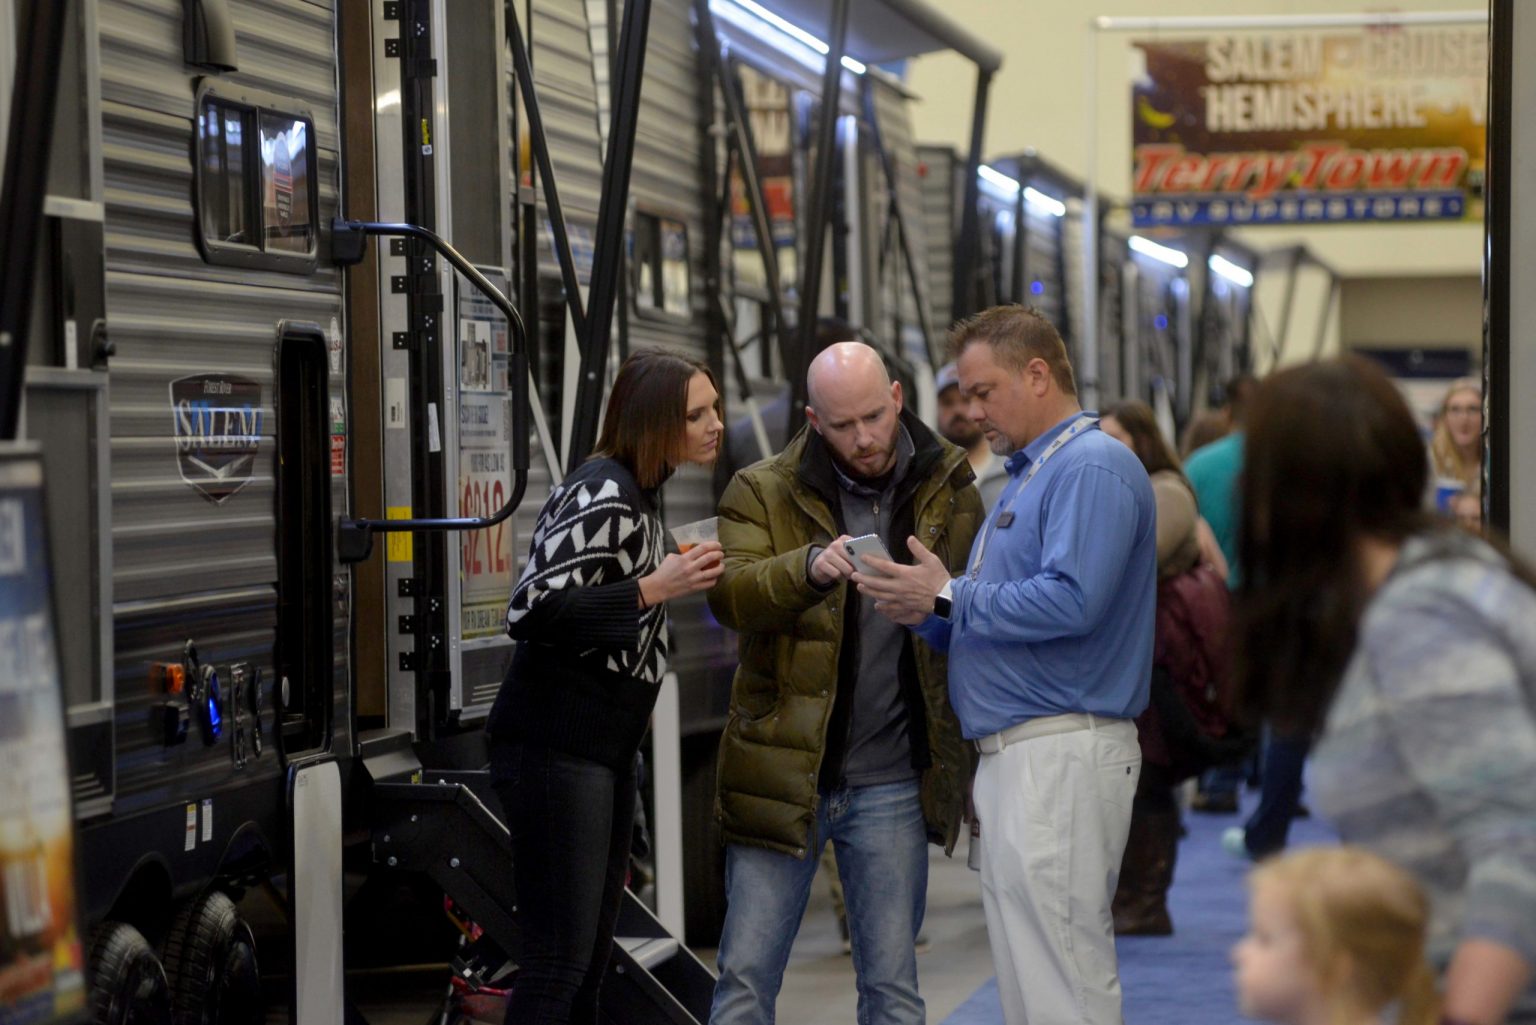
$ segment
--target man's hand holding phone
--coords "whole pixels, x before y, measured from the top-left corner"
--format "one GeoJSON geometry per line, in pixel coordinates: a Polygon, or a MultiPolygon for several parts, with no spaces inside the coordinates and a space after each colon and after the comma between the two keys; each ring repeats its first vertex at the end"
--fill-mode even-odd
{"type": "Polygon", "coordinates": [[[909,565],[899,564],[877,553],[868,553],[869,570],[859,569],[853,579],[860,593],[875,598],[875,609],[901,625],[912,626],[922,623],[933,610],[934,599],[950,579],[949,570],[941,560],[914,537],[909,537],[906,542],[914,561],[909,565]]]}
{"type": "Polygon", "coordinates": [[[851,540],[850,535],[842,535],[823,548],[812,561],[808,572],[813,583],[822,588],[830,588],[835,584],[850,577],[855,570],[853,563],[845,548],[846,543],[851,540]]]}

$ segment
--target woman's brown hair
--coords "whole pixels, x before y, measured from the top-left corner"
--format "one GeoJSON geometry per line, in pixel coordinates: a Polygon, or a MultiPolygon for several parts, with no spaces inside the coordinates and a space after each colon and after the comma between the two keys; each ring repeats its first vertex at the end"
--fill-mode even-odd
{"type": "Polygon", "coordinates": [[[1135,400],[1125,400],[1103,408],[1100,412],[1101,418],[1113,417],[1131,437],[1133,451],[1141,461],[1149,476],[1161,471],[1170,470],[1183,477],[1182,465],[1158,425],[1154,411],[1147,403],[1135,400]]]}
{"type": "Polygon", "coordinates": [[[1320,726],[1354,646],[1366,595],[1356,555],[1359,540],[1368,536],[1397,544],[1433,523],[1420,508],[1428,470],[1416,423],[1397,387],[1378,366],[1357,356],[1278,370],[1261,385],[1249,410],[1241,488],[1239,543],[1240,584],[1235,608],[1239,702],[1252,719],[1267,717],[1283,734],[1307,735],[1320,726]]]}
{"type": "Polygon", "coordinates": [[[613,458],[627,466],[643,489],[659,487],[682,461],[686,439],[687,396],[689,383],[696,374],[704,373],[719,392],[714,376],[705,363],[661,349],[644,349],[633,352],[621,366],[611,388],[599,438],[592,456],[613,458]]]}

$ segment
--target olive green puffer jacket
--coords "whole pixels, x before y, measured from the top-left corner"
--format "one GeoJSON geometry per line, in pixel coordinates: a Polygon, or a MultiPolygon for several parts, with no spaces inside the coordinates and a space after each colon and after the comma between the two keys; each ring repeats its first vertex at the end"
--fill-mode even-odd
{"type": "MultiPolygon", "coordinates": [[[[838,536],[836,482],[825,443],[807,427],[777,456],[736,473],[719,507],[719,537],[726,552],[726,570],[707,598],[719,621],[739,632],[739,666],[734,679],[730,712],[719,754],[716,809],[725,842],[756,845],[804,857],[815,819],[820,775],[837,688],[847,602],[857,600],[856,587],[846,582],[824,592],[807,578],[809,547],[827,544],[838,536]]],[[[948,700],[946,657],[908,633],[922,704],[909,721],[926,724],[926,744],[914,737],[914,748],[927,751],[920,797],[930,839],[951,852],[957,838],[973,759],[948,700]]],[[[916,451],[909,474],[919,475],[910,515],[896,518],[914,524],[913,533],[957,574],[962,572],[984,512],[964,451],[937,437],[915,417],[902,414],[916,451]]],[[[892,556],[906,563],[911,555],[895,542],[892,556]]]]}

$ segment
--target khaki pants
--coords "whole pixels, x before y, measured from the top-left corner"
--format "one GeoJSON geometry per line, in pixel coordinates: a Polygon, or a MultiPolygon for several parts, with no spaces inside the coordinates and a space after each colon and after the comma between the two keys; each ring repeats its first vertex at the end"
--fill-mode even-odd
{"type": "Polygon", "coordinates": [[[1128,831],[1141,760],[1135,724],[1128,720],[1094,718],[1090,727],[1018,741],[993,754],[982,755],[973,793],[983,847],[980,884],[1005,1023],[1012,1025],[1117,1025],[1123,1023],[1111,908],[1128,831]]]}

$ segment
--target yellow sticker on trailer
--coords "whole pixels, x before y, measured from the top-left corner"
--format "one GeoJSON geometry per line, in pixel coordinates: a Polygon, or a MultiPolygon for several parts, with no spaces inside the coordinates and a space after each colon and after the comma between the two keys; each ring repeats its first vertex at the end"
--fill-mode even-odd
{"type": "MultiPolygon", "coordinates": [[[[392,532],[387,535],[387,561],[391,563],[408,563],[413,562],[412,535],[408,532],[392,532]]],[[[410,506],[402,507],[387,507],[386,514],[387,520],[410,519],[412,515],[410,506]]]]}

